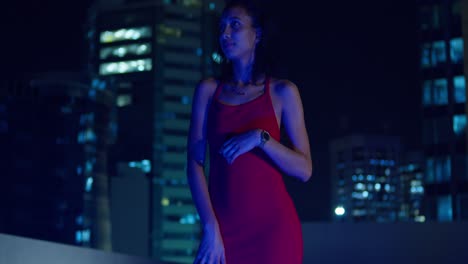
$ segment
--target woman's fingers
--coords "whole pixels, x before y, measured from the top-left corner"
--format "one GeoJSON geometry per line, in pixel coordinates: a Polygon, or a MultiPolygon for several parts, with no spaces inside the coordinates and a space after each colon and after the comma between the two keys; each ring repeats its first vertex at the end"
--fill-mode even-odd
{"type": "Polygon", "coordinates": [[[233,145],[230,149],[225,152],[225,156],[228,160],[232,159],[232,158],[240,148],[238,144],[233,144],[233,145]]]}
{"type": "Polygon", "coordinates": [[[224,251],[223,254],[222,253],[220,263],[222,264],[226,264],[225,255],[224,251]]]}
{"type": "Polygon", "coordinates": [[[222,149],[229,145],[235,138],[235,137],[231,138],[229,140],[225,141],[221,148],[222,149]]]}
{"type": "Polygon", "coordinates": [[[227,152],[228,151],[233,148],[233,145],[234,147],[236,143],[235,142],[233,139],[230,139],[229,141],[224,144],[223,145],[220,150],[220,151],[222,154],[227,152]]]}
{"type": "Polygon", "coordinates": [[[228,161],[232,159],[232,158],[238,150],[239,152],[240,147],[238,143],[236,142],[232,142],[229,144],[225,146],[227,147],[222,148],[220,152],[220,154],[228,160],[228,161]]]}

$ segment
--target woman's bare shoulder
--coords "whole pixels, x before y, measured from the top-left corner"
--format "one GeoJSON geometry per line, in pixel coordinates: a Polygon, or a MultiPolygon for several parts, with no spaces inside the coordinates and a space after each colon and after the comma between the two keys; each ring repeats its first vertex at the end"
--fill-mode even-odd
{"type": "Polygon", "coordinates": [[[297,94],[298,94],[298,88],[295,83],[287,79],[281,79],[271,78],[271,89],[275,94],[277,96],[281,97],[281,98],[293,96],[297,94]]]}
{"type": "Polygon", "coordinates": [[[213,94],[217,87],[219,83],[220,82],[216,79],[212,77],[198,81],[200,82],[197,85],[197,90],[202,93],[205,94],[213,94]]]}

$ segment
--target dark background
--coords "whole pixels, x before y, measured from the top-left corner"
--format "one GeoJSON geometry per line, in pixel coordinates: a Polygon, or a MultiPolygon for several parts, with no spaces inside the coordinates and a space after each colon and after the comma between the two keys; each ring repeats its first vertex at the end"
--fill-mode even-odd
{"type": "MultiPolygon", "coordinates": [[[[305,1],[295,0],[283,1],[266,1],[277,26],[277,33],[274,45],[281,48],[277,52],[287,77],[299,87],[303,102],[307,128],[309,133],[314,169],[313,177],[305,184],[287,178],[287,184],[303,221],[327,221],[330,216],[330,194],[328,150],[329,141],[337,137],[354,133],[386,134],[400,136],[403,144],[409,149],[419,148],[421,129],[420,89],[418,83],[418,50],[416,21],[417,17],[416,5],[412,0],[373,1],[369,0],[353,1],[305,1]]],[[[27,0],[6,3],[2,24],[4,29],[2,38],[4,74],[21,76],[27,73],[50,71],[81,71],[86,63],[86,52],[84,23],[91,0],[62,1],[56,0],[37,1],[27,0]]]]}

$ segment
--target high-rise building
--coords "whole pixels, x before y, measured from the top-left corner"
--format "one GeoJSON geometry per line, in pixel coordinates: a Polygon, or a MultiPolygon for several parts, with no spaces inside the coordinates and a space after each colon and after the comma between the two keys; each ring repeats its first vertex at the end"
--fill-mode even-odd
{"type": "Polygon", "coordinates": [[[111,185],[111,211],[112,233],[112,247],[114,252],[125,252],[126,254],[140,256],[149,256],[150,249],[149,216],[150,211],[149,204],[149,180],[146,173],[150,172],[149,160],[139,162],[119,163],[117,169],[117,175],[111,178],[110,187],[111,185]]]}
{"type": "Polygon", "coordinates": [[[331,191],[333,212],[331,212],[333,221],[344,222],[390,222],[397,221],[401,201],[400,190],[400,182],[398,169],[400,156],[400,141],[398,137],[367,135],[352,135],[332,140],[329,147],[331,167],[331,191]]]}
{"type": "Polygon", "coordinates": [[[399,169],[401,202],[400,205],[399,215],[398,219],[401,221],[414,222],[425,222],[425,217],[423,214],[424,183],[424,157],[423,152],[413,151],[404,153],[401,156],[399,169]]]}
{"type": "Polygon", "coordinates": [[[40,239],[107,250],[111,250],[109,211],[107,187],[107,150],[113,139],[110,127],[112,121],[113,93],[88,86],[88,81],[79,74],[67,73],[48,73],[16,80],[6,81],[1,84],[0,109],[0,166],[2,178],[0,232],[40,239]]]}
{"type": "Polygon", "coordinates": [[[466,106],[467,93],[466,88],[466,76],[465,62],[468,58],[464,51],[465,50],[468,31],[466,22],[468,18],[468,6],[465,1],[457,0],[418,0],[419,15],[420,57],[420,73],[421,97],[423,116],[423,131],[422,135],[425,160],[425,185],[424,214],[427,221],[457,221],[468,218],[468,186],[466,126],[467,121],[466,106]]]}
{"type": "Polygon", "coordinates": [[[183,263],[192,263],[198,246],[200,233],[197,214],[186,179],[186,146],[191,110],[191,102],[194,89],[200,80],[217,72],[217,67],[220,57],[217,51],[217,21],[224,1],[207,0],[111,1],[100,0],[90,10],[88,22],[89,55],[89,70],[96,80],[111,80],[115,83],[117,98],[117,142],[111,156],[112,174],[117,175],[116,164],[149,162],[151,170],[146,173],[149,180],[149,229],[148,253],[152,258],[183,263]]]}

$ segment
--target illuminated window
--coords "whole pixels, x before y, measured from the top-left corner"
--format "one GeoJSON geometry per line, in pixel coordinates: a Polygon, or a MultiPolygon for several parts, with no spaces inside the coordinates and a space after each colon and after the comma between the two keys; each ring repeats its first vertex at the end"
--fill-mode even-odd
{"type": "Polygon", "coordinates": [[[433,96],[434,104],[439,105],[443,105],[448,104],[448,83],[446,79],[435,79],[433,83],[433,96]]]}
{"type": "Polygon", "coordinates": [[[93,183],[93,179],[92,177],[88,177],[86,180],[85,189],[86,192],[91,192],[93,183]]]}
{"type": "Polygon", "coordinates": [[[197,215],[193,214],[186,214],[188,215],[184,215],[181,219],[180,217],[179,223],[182,224],[195,224],[197,219],[197,215]]]}
{"type": "Polygon", "coordinates": [[[96,136],[94,132],[91,128],[88,128],[88,129],[84,131],[80,131],[78,134],[78,140],[77,138],[78,143],[95,142],[96,140],[96,136]]]}
{"type": "Polygon", "coordinates": [[[452,202],[451,197],[452,196],[448,195],[446,196],[442,196],[437,198],[437,211],[438,221],[443,222],[453,221],[452,220],[452,202]]]}
{"type": "Polygon", "coordinates": [[[78,215],[75,220],[76,224],[79,225],[83,225],[84,221],[84,219],[83,215],[78,215]]]}
{"type": "Polygon", "coordinates": [[[465,134],[466,127],[467,123],[467,119],[466,115],[457,115],[453,116],[453,130],[456,135],[461,136],[465,134]]]}
{"type": "Polygon", "coordinates": [[[130,95],[119,95],[117,98],[117,99],[116,103],[118,107],[123,107],[132,104],[132,96],[130,95]]]}
{"type": "Polygon", "coordinates": [[[150,71],[152,68],[152,63],[151,59],[143,59],[139,60],[135,60],[125,61],[116,62],[104,63],[100,65],[100,74],[102,75],[119,74],[123,74],[127,73],[136,72],[150,71]]]}
{"type": "Polygon", "coordinates": [[[462,63],[463,61],[463,39],[461,38],[455,38],[451,40],[450,41],[450,54],[452,63],[462,63]]]}
{"type": "Polygon", "coordinates": [[[100,34],[100,42],[103,43],[109,43],[127,40],[137,40],[143,38],[147,38],[151,37],[151,28],[149,27],[140,27],[138,28],[124,28],[112,31],[105,31],[100,34]]]}
{"type": "Polygon", "coordinates": [[[445,42],[443,41],[437,41],[433,43],[432,48],[432,55],[431,53],[432,58],[432,62],[433,66],[436,66],[438,64],[446,62],[445,42]]]}
{"type": "Polygon", "coordinates": [[[434,162],[434,158],[431,157],[426,160],[426,182],[429,183],[434,183],[435,179],[434,174],[434,166],[435,168],[434,162]]]}
{"type": "Polygon", "coordinates": [[[428,80],[423,82],[422,94],[422,98],[423,106],[429,106],[433,103],[432,94],[433,96],[432,81],[428,80]]]}
{"type": "Polygon", "coordinates": [[[161,200],[161,205],[164,206],[168,206],[170,205],[170,201],[169,198],[165,197],[164,196],[161,200]]]}
{"type": "Polygon", "coordinates": [[[352,215],[355,216],[363,216],[367,215],[367,209],[355,209],[352,211],[352,215]]]}
{"type": "Polygon", "coordinates": [[[100,59],[118,58],[122,58],[126,56],[137,56],[146,55],[150,53],[151,51],[151,45],[148,43],[145,43],[141,44],[137,44],[125,45],[110,47],[103,48],[100,52],[100,59]]]}
{"type": "Polygon", "coordinates": [[[169,36],[171,36],[175,37],[180,38],[182,34],[182,30],[178,28],[170,27],[163,24],[162,23],[159,27],[159,32],[164,35],[169,36]]]}
{"type": "Polygon", "coordinates": [[[195,7],[195,8],[203,6],[202,5],[202,1],[200,0],[182,0],[182,5],[188,7],[195,7]]]}
{"type": "Polygon", "coordinates": [[[458,76],[454,77],[454,99],[455,103],[465,103],[466,101],[466,81],[464,76],[458,76]]]}
{"type": "Polygon", "coordinates": [[[381,184],[380,183],[376,183],[374,187],[376,191],[380,191],[381,189],[381,184]]]}
{"type": "Polygon", "coordinates": [[[107,84],[106,81],[98,79],[99,78],[94,78],[92,81],[92,85],[91,83],[92,88],[99,90],[102,90],[106,89],[107,84]]]}
{"type": "Polygon", "coordinates": [[[362,183],[357,183],[354,188],[355,190],[362,191],[366,189],[366,186],[362,183]]]}
{"type": "Polygon", "coordinates": [[[84,125],[83,126],[88,124],[92,124],[94,121],[94,113],[90,112],[92,113],[87,113],[80,115],[80,125],[84,125]]]}
{"type": "Polygon", "coordinates": [[[362,192],[353,192],[352,194],[352,198],[360,200],[365,199],[367,199],[369,195],[368,191],[364,191],[362,192]]]}
{"type": "Polygon", "coordinates": [[[449,181],[451,176],[451,161],[450,157],[446,156],[447,157],[439,157],[435,159],[435,172],[434,170],[435,176],[435,180],[440,183],[449,181]]]}
{"type": "Polygon", "coordinates": [[[93,168],[93,164],[92,161],[88,160],[87,160],[85,164],[85,172],[88,173],[92,172],[93,168]]]}
{"type": "Polygon", "coordinates": [[[75,233],[75,241],[78,245],[79,244],[83,242],[82,236],[82,232],[79,230],[78,229],[75,233]]]}
{"type": "Polygon", "coordinates": [[[143,160],[141,161],[132,161],[128,163],[129,167],[138,168],[142,170],[143,172],[148,173],[151,171],[151,164],[149,160],[143,160]]]}
{"type": "Polygon", "coordinates": [[[410,190],[411,194],[424,194],[424,187],[422,186],[422,182],[419,180],[412,180],[410,184],[411,185],[411,189],[410,190]]]}
{"type": "Polygon", "coordinates": [[[427,43],[424,43],[421,49],[421,66],[424,68],[429,68],[431,65],[431,56],[430,58],[431,50],[431,45],[427,43]]]}
{"type": "Polygon", "coordinates": [[[190,103],[190,97],[186,96],[182,96],[181,99],[181,103],[185,105],[191,104],[190,103]]]}

